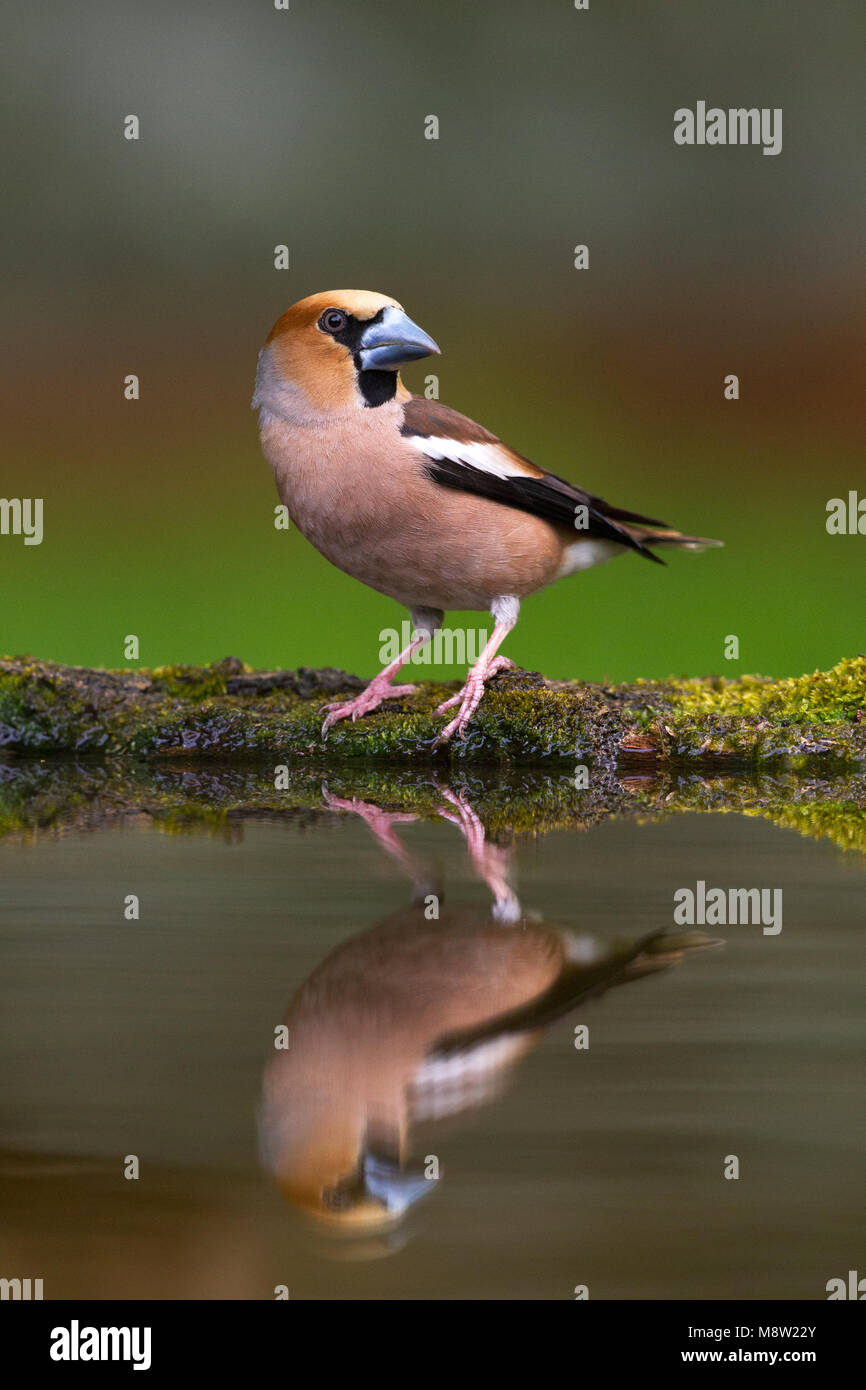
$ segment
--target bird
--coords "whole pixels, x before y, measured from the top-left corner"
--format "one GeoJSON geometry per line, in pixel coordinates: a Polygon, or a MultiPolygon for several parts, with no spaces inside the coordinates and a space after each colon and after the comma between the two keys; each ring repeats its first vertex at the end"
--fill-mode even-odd
{"type": "Polygon", "coordinates": [[[360,816],[381,846],[413,879],[413,901],[337,946],[300,986],[284,1016],[289,1042],[266,1065],[258,1118],[262,1159],[290,1203],[319,1227],[357,1237],[395,1229],[437,1187],[437,1174],[411,1158],[415,1129],[486,1106],[507,1090],[517,1066],[551,1025],[612,989],[669,968],[702,949],[722,943],[699,931],[653,931],[632,942],[611,942],[527,916],[508,881],[508,851],[487,841],[480,818],[463,795],[440,788],[445,803],[439,814],[459,827],[474,871],[492,893],[491,905],[447,900],[436,881],[436,916],[431,916],[432,870],[403,847],[393,828],[416,817],[387,811],[370,802],[325,796],[332,810],[360,816]]]}
{"type": "Polygon", "coordinates": [[[252,408],[258,410],[261,447],[291,521],[323,556],[342,571],[408,608],[412,625],[409,644],[354,698],[325,705],[322,737],[341,719],[355,720],[377,709],[384,700],[414,694],[415,685],[394,683],[394,677],[435,634],[449,609],[487,611],[495,625],[458,695],[442,702],[435,715],[457,710],[434,740],[434,749],[465,733],[491,677],[515,664],[498,650],[517,622],[522,600],[555,582],[629,551],[661,564],[653,546],[699,550],[722,542],[683,534],[657,520],[612,505],[519,454],[482,425],[442,403],[409,392],[400,378],[401,366],[441,352],[437,344],[392,297],[370,291],[332,290],[302,298],[278,318],[259,354],[252,408]]]}

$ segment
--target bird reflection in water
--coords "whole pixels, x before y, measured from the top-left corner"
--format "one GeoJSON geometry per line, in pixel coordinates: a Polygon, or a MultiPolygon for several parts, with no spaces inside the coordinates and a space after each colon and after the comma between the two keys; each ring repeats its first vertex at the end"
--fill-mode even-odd
{"type": "Polygon", "coordinates": [[[335,1230],[367,1236],[394,1230],[414,1205],[436,1188],[438,1178],[423,1161],[412,1161],[412,1127],[485,1104],[503,1090],[517,1061],[531,1049],[547,1026],[603,992],[679,963],[688,952],[717,943],[701,932],[651,934],[630,944],[611,945],[526,918],[508,879],[508,851],[487,841],[481,821],[464,797],[443,789],[440,814],[461,829],[472,866],[493,895],[491,907],[447,903],[436,890],[429,871],[400,841],[395,826],[415,819],[414,815],[389,813],[369,803],[326,795],[331,810],[360,815],[384,850],[413,878],[413,902],[336,948],[303,984],[286,1013],[289,1048],[276,1052],[265,1073],[259,1128],[264,1159],[291,1204],[335,1230]]]}

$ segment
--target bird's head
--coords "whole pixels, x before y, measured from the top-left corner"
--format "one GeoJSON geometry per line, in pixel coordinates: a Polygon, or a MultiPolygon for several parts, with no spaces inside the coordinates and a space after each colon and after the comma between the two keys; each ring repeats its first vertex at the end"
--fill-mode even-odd
{"type": "Polygon", "coordinates": [[[260,354],[253,405],[290,420],[313,420],[325,416],[380,406],[393,399],[399,387],[398,368],[406,363],[440,352],[437,344],[407,315],[398,301],[372,291],[336,290],[310,296],[293,305],[277,320],[260,354]]]}
{"type": "Polygon", "coordinates": [[[259,1118],[260,1149],[265,1166],[273,1172],[286,1199],[318,1225],[346,1233],[382,1231],[396,1227],[414,1204],[436,1187],[436,1182],[404,1162],[407,1122],[405,1114],[395,1112],[386,1118],[371,1119],[371,1106],[363,1099],[364,1079],[328,1063],[323,1076],[314,1073],[323,1056],[334,1057],[326,1048],[317,1048],[315,1065],[300,1046],[275,1056],[267,1069],[259,1118]]]}
{"type": "Polygon", "coordinates": [[[396,1151],[389,1147],[388,1152],[380,1153],[361,1143],[357,1151],[351,1152],[346,1142],[350,1136],[344,1130],[348,1115],[330,1113],[322,1118],[328,1121],[309,1130],[298,1124],[298,1113],[285,1118],[294,1121],[284,1139],[282,1151],[272,1156],[271,1163],[283,1193],[294,1206],[317,1223],[347,1234],[388,1230],[399,1224],[414,1205],[435,1188],[436,1183],[426,1178],[424,1172],[405,1167],[396,1151]]]}
{"type": "Polygon", "coordinates": [[[284,1194],[307,1216],[335,1231],[347,1234],[377,1232],[392,1229],[401,1223],[415,1204],[434,1190],[437,1183],[427,1179],[422,1171],[405,1169],[389,1155],[385,1157],[364,1152],[349,1172],[313,1188],[299,1190],[292,1174],[280,1173],[280,1183],[284,1194]]]}

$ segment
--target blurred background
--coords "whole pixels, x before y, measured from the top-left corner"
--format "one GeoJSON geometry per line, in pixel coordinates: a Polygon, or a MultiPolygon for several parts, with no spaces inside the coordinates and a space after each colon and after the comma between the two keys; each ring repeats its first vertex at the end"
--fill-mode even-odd
{"type": "MultiPolygon", "coordinates": [[[[671,556],[666,571],[628,556],[531,599],[507,650],[520,663],[556,676],[620,679],[682,672],[796,674],[861,650],[864,537],[827,535],[826,501],[866,485],[862,446],[864,340],[862,7],[797,0],[602,4],[578,13],[569,0],[407,6],[392,0],[295,0],[282,12],[266,0],[134,4],[123,0],[28,6],[12,5],[0,65],[6,143],[2,248],[7,275],[2,393],[6,434],[0,496],[45,498],[45,539],[40,547],[0,535],[0,653],[121,667],[125,635],[138,635],[143,666],[237,656],[258,666],[337,665],[370,675],[377,666],[381,631],[402,623],[405,612],[335,571],[297,534],[273,530],[274,488],[249,407],[258,347],[283,309],[310,292],[348,285],[391,293],[439,341],[440,399],[484,422],[520,451],[617,503],[727,542],[725,551],[671,556]],[[680,148],[673,143],[673,110],[696,104],[783,108],[783,150],[773,159],[756,148],[680,148]],[[139,375],[141,399],[124,400],[124,376],[139,375]],[[726,374],[740,376],[740,400],[724,400],[726,374]],[[724,660],[726,635],[739,636],[740,661],[724,660]],[[589,246],[589,270],[575,271],[573,247],[589,246]],[[275,245],[289,246],[290,269],[274,269],[275,245]],[[126,115],[140,118],[138,142],[123,137],[126,115]],[[440,118],[439,141],[423,138],[428,114],[440,118]]],[[[410,388],[423,391],[424,363],[405,372],[410,388]]]]}

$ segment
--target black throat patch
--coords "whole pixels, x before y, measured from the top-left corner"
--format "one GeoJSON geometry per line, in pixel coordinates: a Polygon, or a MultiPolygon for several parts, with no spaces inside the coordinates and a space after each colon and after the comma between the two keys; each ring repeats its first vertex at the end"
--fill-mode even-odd
{"type": "Polygon", "coordinates": [[[366,407],[377,407],[393,399],[396,393],[397,381],[397,372],[393,370],[361,370],[357,356],[355,362],[359,387],[366,407]]]}
{"type": "Polygon", "coordinates": [[[377,407],[393,399],[396,393],[398,372],[390,370],[362,370],[360,358],[360,340],[365,330],[381,320],[384,310],[380,310],[376,315],[363,321],[350,314],[345,328],[340,332],[333,335],[336,341],[347,347],[352,354],[358,383],[365,407],[377,407]]]}

